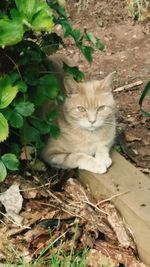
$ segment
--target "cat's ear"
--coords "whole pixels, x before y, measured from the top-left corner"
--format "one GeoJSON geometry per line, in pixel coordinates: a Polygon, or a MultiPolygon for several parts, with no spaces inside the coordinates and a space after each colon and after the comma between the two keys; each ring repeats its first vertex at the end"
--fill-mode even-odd
{"type": "Polygon", "coordinates": [[[65,91],[67,96],[71,96],[73,94],[77,94],[78,92],[78,83],[73,79],[74,78],[70,76],[66,76],[64,79],[64,83],[65,91]]]}
{"type": "Polygon", "coordinates": [[[108,75],[101,81],[102,83],[101,84],[101,88],[106,91],[112,91],[113,80],[115,75],[116,75],[116,71],[113,72],[108,75]]]}

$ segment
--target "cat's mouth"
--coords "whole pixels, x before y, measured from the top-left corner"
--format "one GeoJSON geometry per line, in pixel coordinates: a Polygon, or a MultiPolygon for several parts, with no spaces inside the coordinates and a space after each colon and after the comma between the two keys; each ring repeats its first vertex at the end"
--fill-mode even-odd
{"type": "Polygon", "coordinates": [[[94,131],[101,127],[103,125],[103,121],[102,121],[98,123],[99,122],[94,123],[84,122],[83,124],[83,121],[79,123],[79,126],[84,129],[88,131],[94,131]]]}
{"type": "Polygon", "coordinates": [[[87,130],[92,131],[93,131],[97,128],[93,126],[89,126],[91,127],[87,128],[87,130]]]}

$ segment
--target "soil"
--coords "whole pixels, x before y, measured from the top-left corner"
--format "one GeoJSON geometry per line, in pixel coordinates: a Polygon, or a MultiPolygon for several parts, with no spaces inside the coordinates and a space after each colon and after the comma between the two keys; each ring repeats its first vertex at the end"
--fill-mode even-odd
{"type": "MultiPolygon", "coordinates": [[[[95,51],[92,65],[89,65],[74,45],[73,42],[69,43],[68,55],[72,57],[79,65],[80,69],[84,71],[87,79],[100,79],[104,77],[109,73],[116,70],[117,74],[115,82],[115,88],[138,81],[143,81],[142,85],[130,89],[115,93],[114,94],[116,101],[118,110],[117,115],[118,119],[118,128],[121,129],[124,134],[120,135],[119,142],[121,149],[130,160],[145,173],[150,174],[150,118],[146,117],[140,112],[140,108],[138,103],[142,92],[146,84],[150,78],[150,35],[148,29],[149,23],[148,19],[144,22],[134,22],[132,18],[129,17],[126,0],[118,1],[120,0],[104,0],[100,1],[96,0],[89,1],[81,1],[81,8],[79,14],[79,4],[73,0],[69,0],[67,3],[68,12],[75,28],[86,29],[91,32],[105,43],[106,48],[103,52],[95,51]],[[86,8],[83,7],[83,2],[87,4],[86,8]]],[[[150,110],[150,93],[145,100],[144,107],[146,110],[150,110]]]]}

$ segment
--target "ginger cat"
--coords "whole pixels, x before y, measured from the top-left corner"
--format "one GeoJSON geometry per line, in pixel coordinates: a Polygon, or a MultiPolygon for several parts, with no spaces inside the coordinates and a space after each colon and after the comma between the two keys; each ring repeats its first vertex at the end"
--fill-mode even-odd
{"type": "Polygon", "coordinates": [[[50,165],[60,168],[78,168],[101,174],[105,173],[112,163],[112,160],[109,154],[110,149],[114,141],[116,124],[115,121],[115,104],[112,93],[112,86],[113,72],[107,76],[107,77],[100,81],[94,80],[86,82],[78,83],[71,77],[64,77],[64,86],[66,93],[66,98],[60,109],[60,115],[57,122],[61,131],[60,136],[56,139],[49,138],[48,142],[43,151],[42,154],[43,159],[50,165]]]}

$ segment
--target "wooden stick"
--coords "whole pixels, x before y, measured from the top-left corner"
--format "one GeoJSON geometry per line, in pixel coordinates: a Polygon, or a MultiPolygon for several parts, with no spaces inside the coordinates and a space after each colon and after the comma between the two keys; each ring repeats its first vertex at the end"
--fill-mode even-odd
{"type": "Polygon", "coordinates": [[[131,90],[135,90],[137,89],[133,87],[141,86],[139,85],[143,84],[143,81],[136,81],[138,82],[133,82],[133,83],[122,86],[117,88],[112,91],[115,92],[125,91],[123,90],[127,91],[133,89],[131,90]]]}
{"type": "Polygon", "coordinates": [[[110,201],[115,198],[128,193],[131,191],[124,191],[126,192],[122,192],[114,195],[110,197],[100,201],[95,205],[97,206],[106,202],[110,201]]]}

